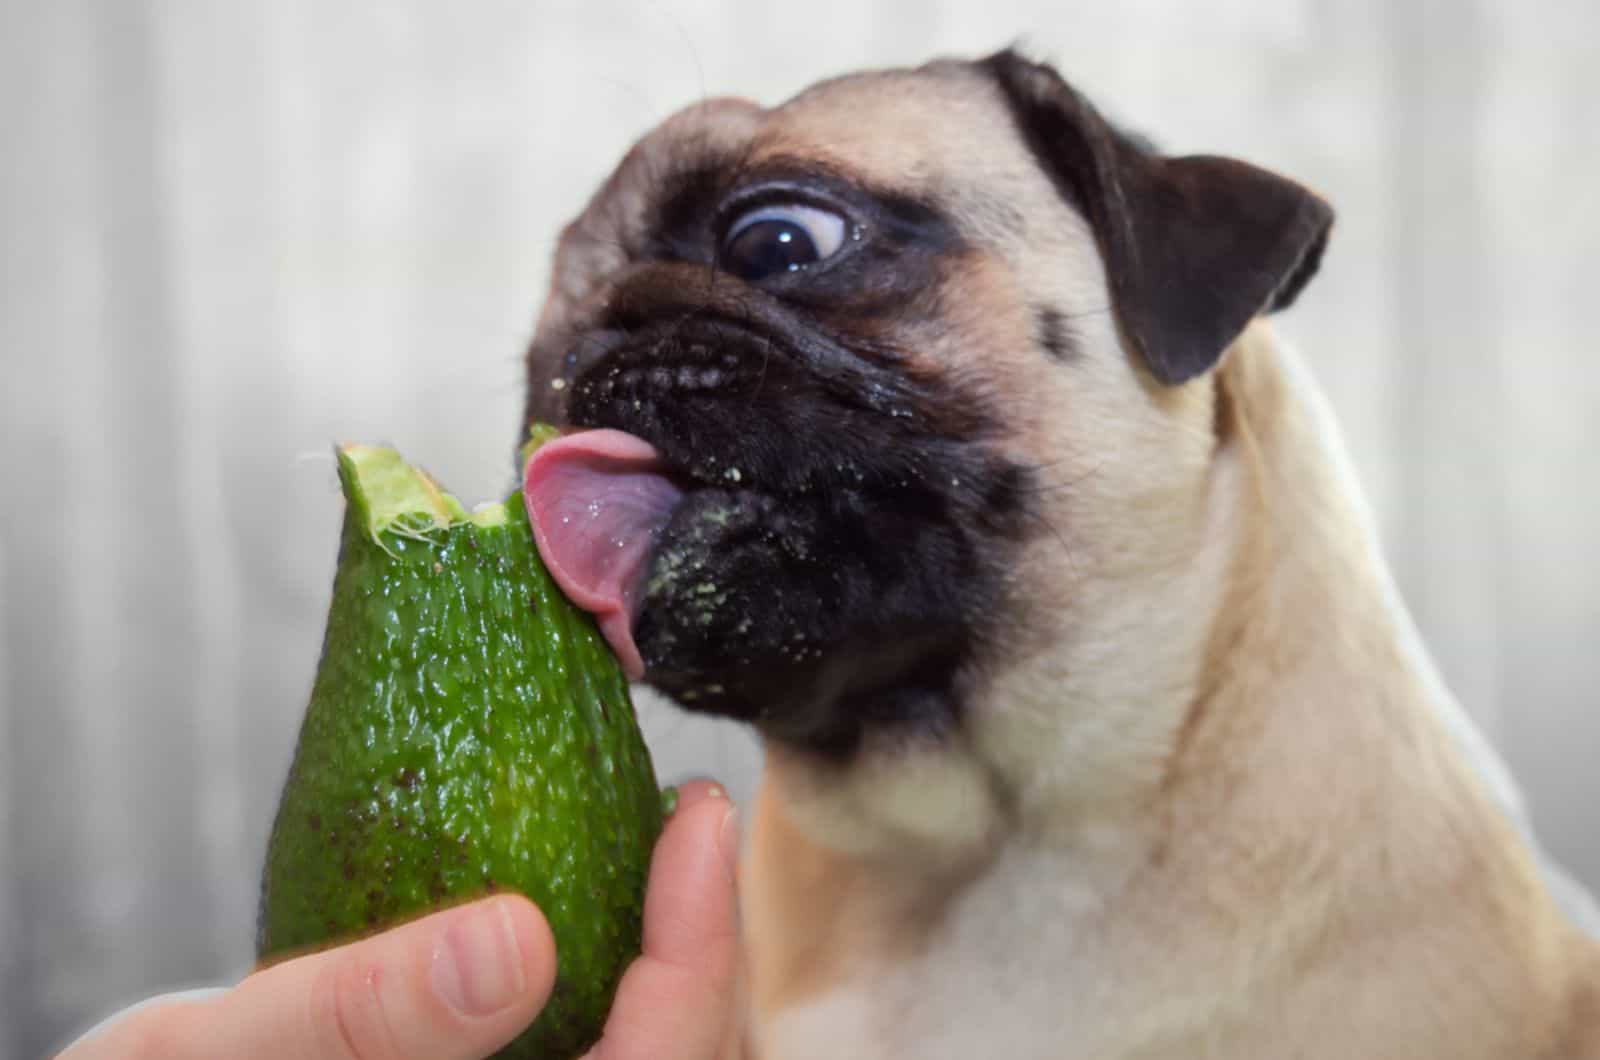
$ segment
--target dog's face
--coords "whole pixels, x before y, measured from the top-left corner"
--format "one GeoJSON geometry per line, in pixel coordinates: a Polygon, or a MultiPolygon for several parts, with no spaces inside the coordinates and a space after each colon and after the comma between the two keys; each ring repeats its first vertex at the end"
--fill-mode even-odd
{"type": "Polygon", "coordinates": [[[1215,400],[1205,374],[1254,315],[1287,303],[1314,269],[1330,217],[1325,205],[1295,185],[1237,162],[1161,158],[1111,128],[1049,69],[1005,52],[978,63],[945,62],[824,82],[775,110],[720,99],[681,111],[639,143],[564,236],[529,364],[529,419],[620,431],[647,442],[643,467],[596,458],[590,472],[663,479],[640,544],[615,542],[639,560],[615,593],[625,613],[607,629],[636,644],[644,678],[690,707],[753,721],[782,748],[841,762],[884,734],[934,741],[970,737],[994,682],[1047,655],[1059,671],[1066,642],[1090,654],[1109,624],[1128,620],[1128,592],[1189,562],[1196,547],[1192,515],[1215,442],[1215,400]]]}

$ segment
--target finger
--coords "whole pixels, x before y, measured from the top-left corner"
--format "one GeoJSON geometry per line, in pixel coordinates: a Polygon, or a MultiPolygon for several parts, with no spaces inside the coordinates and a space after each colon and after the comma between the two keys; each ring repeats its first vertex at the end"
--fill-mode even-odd
{"type": "Polygon", "coordinates": [[[282,963],[253,975],[222,997],[174,1013],[166,1026],[143,1026],[126,1044],[139,1047],[84,1056],[230,1057],[248,1060],[306,1057],[321,1060],[479,1060],[507,1043],[535,1017],[549,995],[555,972],[554,943],[545,920],[531,902],[519,896],[500,896],[439,913],[356,943],[282,963]],[[160,1053],[140,1051],[146,1044],[159,1042],[160,1053]]]}
{"type": "Polygon", "coordinates": [[[590,1054],[591,1060],[706,1060],[717,1055],[732,1016],[737,950],[737,913],[734,876],[738,845],[737,817],[732,803],[717,786],[698,782],[680,789],[679,805],[654,850],[645,903],[643,953],[624,974],[601,1041],[590,1054]]]}

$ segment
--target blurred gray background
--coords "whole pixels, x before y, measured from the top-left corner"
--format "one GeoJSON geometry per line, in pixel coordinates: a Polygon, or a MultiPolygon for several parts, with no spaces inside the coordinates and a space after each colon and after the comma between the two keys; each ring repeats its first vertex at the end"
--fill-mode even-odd
{"type": "MultiPolygon", "coordinates": [[[[553,237],[637,134],[702,93],[741,93],[774,103],[822,74],[1026,42],[1122,118],[1176,150],[1233,153],[1302,178],[1334,201],[1341,219],[1322,274],[1281,326],[1307,355],[1341,415],[1401,584],[1450,682],[1525,783],[1545,843],[1591,885],[1599,884],[1600,604],[1599,350],[1592,330],[1600,238],[1600,5],[1590,0],[1126,0],[1122,3],[670,0],[652,5],[504,0],[226,3],[215,0],[9,0],[0,7],[0,622],[0,1057],[37,1057],[101,1013],[158,989],[238,975],[249,963],[258,863],[318,651],[340,512],[328,447],[332,439],[390,440],[474,500],[508,488],[520,401],[519,355],[543,292],[553,237]]],[[[710,770],[748,794],[758,758],[742,734],[644,706],[664,776],[710,770]]]]}

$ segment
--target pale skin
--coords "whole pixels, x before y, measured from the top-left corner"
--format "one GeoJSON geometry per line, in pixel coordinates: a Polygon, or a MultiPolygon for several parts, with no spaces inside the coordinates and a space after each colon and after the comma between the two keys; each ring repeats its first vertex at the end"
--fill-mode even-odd
{"type": "MultiPolygon", "coordinates": [[[[278,964],[251,975],[226,993],[205,1000],[172,1002],[140,1010],[68,1048],[57,1060],[131,1060],[136,1057],[187,1060],[223,1056],[249,1060],[290,1057],[324,1060],[470,1060],[488,1057],[528,1025],[544,1005],[554,980],[557,952],[541,911],[523,897],[501,895],[437,913],[356,943],[278,964]]],[[[719,785],[700,780],[680,786],[678,805],[655,848],[646,895],[643,950],[624,975],[603,1035],[586,1060],[732,1060],[739,1055],[733,1015],[738,928],[734,878],[739,833],[734,808],[719,785]]]]}

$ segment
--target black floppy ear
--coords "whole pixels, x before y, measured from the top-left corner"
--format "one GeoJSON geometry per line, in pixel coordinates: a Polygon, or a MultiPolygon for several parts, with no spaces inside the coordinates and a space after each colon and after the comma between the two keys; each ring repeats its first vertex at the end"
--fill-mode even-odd
{"type": "Polygon", "coordinates": [[[1287,307],[1316,271],[1334,215],[1329,204],[1298,184],[1243,162],[1215,156],[1163,157],[1109,124],[1052,69],[1005,50],[978,63],[996,78],[1008,101],[1020,134],[1059,190],[1090,222],[1104,261],[1121,330],[1158,381],[1175,385],[1207,371],[1257,314],[1287,307]]]}

